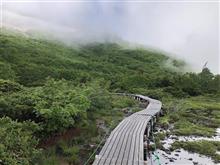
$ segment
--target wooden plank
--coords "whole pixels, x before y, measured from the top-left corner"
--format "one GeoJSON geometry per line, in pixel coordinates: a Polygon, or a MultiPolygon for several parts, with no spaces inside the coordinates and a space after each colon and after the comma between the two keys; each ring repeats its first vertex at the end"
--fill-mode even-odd
{"type": "MultiPolygon", "coordinates": [[[[108,156],[110,159],[117,158],[117,154],[119,154],[120,148],[122,146],[124,137],[130,130],[132,125],[132,118],[130,118],[128,123],[124,129],[120,132],[119,131],[119,136],[118,136],[116,140],[115,138],[115,142],[110,151],[108,156]]],[[[109,164],[114,164],[111,162],[109,162],[109,164]]],[[[104,163],[107,165],[107,162],[104,163]]]]}
{"type": "MultiPolygon", "coordinates": [[[[124,119],[125,121],[120,127],[120,128],[116,130],[114,136],[111,137],[110,139],[111,139],[110,143],[109,143],[107,148],[106,149],[105,153],[102,155],[109,158],[109,154],[111,150],[116,142],[116,139],[120,138],[120,132],[124,130],[129,122],[129,119],[124,119]]],[[[106,161],[109,161],[109,159],[103,162],[100,162],[101,165],[104,164],[109,163],[106,161]]]]}
{"type": "Polygon", "coordinates": [[[143,122],[141,122],[141,126],[139,127],[137,133],[136,134],[137,138],[136,136],[135,147],[134,151],[133,155],[134,153],[133,160],[133,165],[134,163],[139,161],[139,154],[138,156],[139,150],[139,141],[141,140],[140,137],[141,128],[142,130],[145,122],[143,121],[145,120],[140,120],[143,122]]]}
{"type": "Polygon", "coordinates": [[[121,121],[117,127],[113,130],[106,142],[103,148],[100,152],[99,155],[104,155],[105,152],[108,147],[108,146],[111,142],[114,137],[117,136],[118,131],[123,128],[124,125],[126,124],[127,120],[122,120],[124,121],[121,121]]]}
{"type": "Polygon", "coordinates": [[[100,160],[99,156],[98,158],[99,155],[96,155],[95,158],[95,162],[94,160],[93,165],[98,165],[98,164],[100,160]]]}
{"type": "MultiPolygon", "coordinates": [[[[129,120],[123,120],[113,131],[110,136],[107,140],[107,141],[99,154],[100,156],[104,156],[107,151],[110,146],[111,148],[111,146],[114,141],[113,141],[121,129],[123,129],[126,124],[128,121],[129,120]]],[[[103,159],[98,159],[100,160],[94,162],[98,165],[104,164],[103,159]]]]}
{"type": "MultiPolygon", "coordinates": [[[[117,158],[117,164],[122,164],[125,152],[126,152],[126,147],[127,149],[131,142],[131,136],[133,133],[137,128],[138,127],[136,127],[139,122],[140,116],[135,115],[134,117],[133,115],[132,122],[132,126],[129,132],[127,133],[126,134],[124,140],[123,138],[123,143],[118,154],[117,158]]],[[[115,153],[116,154],[117,156],[117,153],[115,153]]],[[[127,159],[126,157],[125,159],[127,159]]],[[[128,150],[127,151],[128,153],[128,150]]]]}
{"type": "MultiPolygon", "coordinates": [[[[112,138],[111,136],[111,141],[108,146],[105,153],[104,152],[103,156],[108,157],[109,157],[109,154],[112,149],[117,141],[118,138],[120,138],[120,132],[124,130],[129,122],[130,120],[127,118],[123,120],[125,120],[124,126],[123,124],[120,128],[121,129],[119,129],[116,131],[114,136],[112,138]]],[[[104,164],[108,162],[103,161],[105,162],[100,162],[100,164],[104,164]]]]}
{"type": "Polygon", "coordinates": [[[128,140],[125,148],[124,149],[123,156],[123,162],[127,162],[125,161],[124,160],[126,160],[130,159],[129,154],[131,148],[132,142],[134,139],[133,138],[136,133],[137,130],[141,122],[140,123],[139,116],[137,116],[136,120],[135,118],[136,122],[136,123],[133,129],[130,133],[128,137],[128,140]]]}
{"type": "Polygon", "coordinates": [[[135,144],[137,136],[138,128],[142,125],[142,121],[140,120],[138,124],[136,129],[135,130],[134,134],[132,135],[132,139],[130,147],[130,152],[128,154],[128,158],[131,160],[127,161],[127,163],[129,165],[133,165],[134,158],[135,144]]]}

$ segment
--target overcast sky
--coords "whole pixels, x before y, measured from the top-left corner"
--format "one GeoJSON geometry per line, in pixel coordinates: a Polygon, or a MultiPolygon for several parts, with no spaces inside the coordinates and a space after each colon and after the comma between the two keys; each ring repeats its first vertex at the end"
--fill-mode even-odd
{"type": "Polygon", "coordinates": [[[185,60],[192,65],[193,71],[200,71],[205,62],[208,61],[208,67],[215,73],[220,73],[219,36],[219,4],[216,2],[174,2],[126,2],[123,1],[119,2],[102,1],[84,2],[80,1],[70,2],[46,2],[42,0],[31,2],[25,2],[13,0],[4,0],[3,3],[2,21],[4,26],[16,28],[24,31],[35,30],[50,32],[60,39],[68,41],[72,39],[77,40],[84,40],[88,41],[99,40],[99,41],[120,39],[134,43],[142,44],[151,47],[158,48],[185,60]]]}

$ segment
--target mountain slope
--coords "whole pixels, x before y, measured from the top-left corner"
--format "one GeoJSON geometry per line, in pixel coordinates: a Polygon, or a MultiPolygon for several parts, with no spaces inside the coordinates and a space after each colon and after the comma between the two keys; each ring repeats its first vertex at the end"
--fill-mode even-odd
{"type": "Polygon", "coordinates": [[[172,71],[165,65],[168,60],[175,66],[181,70],[184,64],[160,53],[147,50],[140,48],[132,49],[126,48],[114,43],[100,43],[85,45],[75,48],[68,47],[59,43],[55,43],[33,39],[22,36],[8,35],[1,34],[0,39],[0,64],[1,70],[0,77],[7,79],[13,79],[24,85],[30,86],[37,85],[41,85],[45,80],[45,78],[49,76],[58,79],[63,78],[67,80],[71,80],[77,83],[82,83],[99,78],[103,78],[111,83],[112,88],[120,88],[124,84],[128,83],[126,79],[130,79],[129,83],[132,85],[138,85],[131,81],[143,80],[146,85],[140,84],[143,87],[147,87],[146,83],[160,75],[169,74],[175,73],[172,71]]]}

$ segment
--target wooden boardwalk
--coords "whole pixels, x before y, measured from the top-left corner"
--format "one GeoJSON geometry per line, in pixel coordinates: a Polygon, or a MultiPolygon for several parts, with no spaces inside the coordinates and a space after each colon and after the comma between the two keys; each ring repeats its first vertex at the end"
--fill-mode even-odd
{"type": "Polygon", "coordinates": [[[145,165],[144,156],[144,137],[145,133],[148,136],[151,127],[150,125],[154,122],[155,116],[158,116],[161,110],[162,103],[160,101],[152,99],[148,97],[140,95],[132,95],[136,100],[147,101],[149,105],[141,111],[135,113],[121,121],[117,127],[112,131],[105,144],[100,152],[96,157],[93,165],[145,165]]]}

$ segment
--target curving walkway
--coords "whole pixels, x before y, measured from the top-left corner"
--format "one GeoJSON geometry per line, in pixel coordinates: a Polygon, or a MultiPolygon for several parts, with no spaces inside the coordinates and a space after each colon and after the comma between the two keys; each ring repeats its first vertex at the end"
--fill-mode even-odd
{"type": "Polygon", "coordinates": [[[156,118],[160,113],[162,104],[160,101],[141,95],[129,95],[140,101],[148,101],[148,106],[141,111],[135,113],[121,121],[117,127],[113,130],[99,154],[100,155],[96,155],[93,165],[143,165],[147,162],[144,161],[144,135],[149,136],[150,129],[156,118]]]}

